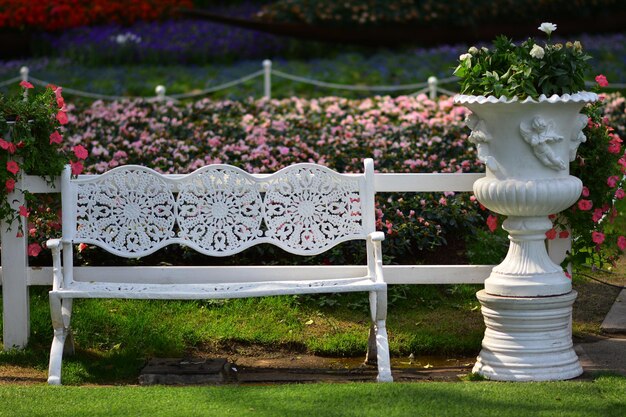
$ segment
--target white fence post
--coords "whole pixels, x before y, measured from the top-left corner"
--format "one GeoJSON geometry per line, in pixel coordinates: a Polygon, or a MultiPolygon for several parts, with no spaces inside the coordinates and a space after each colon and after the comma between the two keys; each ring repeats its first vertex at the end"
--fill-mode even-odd
{"type": "MultiPolygon", "coordinates": [[[[3,331],[3,346],[5,351],[14,348],[22,348],[27,345],[30,331],[28,278],[27,237],[24,218],[21,216],[11,224],[3,220],[0,225],[0,236],[2,244],[1,258],[2,270],[3,331]],[[17,237],[18,231],[23,237],[17,237]]],[[[8,193],[7,198],[13,210],[17,211],[20,205],[26,205],[23,193],[19,191],[8,193]]],[[[23,186],[23,176],[19,174],[15,188],[20,191],[23,186]]]]}
{"type": "Polygon", "coordinates": [[[271,79],[272,61],[268,59],[267,59],[263,61],[264,77],[264,98],[269,99],[267,100],[271,99],[271,79]]]}
{"type": "Polygon", "coordinates": [[[165,101],[166,88],[162,85],[158,85],[155,89],[156,94],[157,96],[157,100],[158,102],[162,102],[165,101]]]}
{"type": "Polygon", "coordinates": [[[438,81],[437,77],[431,75],[428,79],[429,98],[432,100],[435,100],[437,96],[437,89],[438,81]]]}
{"type": "MultiPolygon", "coordinates": [[[[29,78],[29,68],[26,66],[22,66],[20,69],[20,74],[22,81],[24,81],[28,82],[29,78]]],[[[28,97],[28,89],[25,88],[23,92],[24,101],[26,101],[28,97]]]]}

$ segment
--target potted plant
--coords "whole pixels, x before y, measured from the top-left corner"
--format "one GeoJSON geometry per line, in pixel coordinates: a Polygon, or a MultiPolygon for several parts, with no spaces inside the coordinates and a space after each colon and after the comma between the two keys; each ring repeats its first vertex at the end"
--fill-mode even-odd
{"type": "Polygon", "coordinates": [[[577,295],[563,269],[549,258],[545,245],[546,233],[554,228],[550,217],[575,204],[584,188],[581,180],[569,174],[570,162],[575,161],[579,145],[587,140],[584,130],[588,126],[589,116],[579,113],[584,106],[597,100],[595,93],[585,91],[584,73],[589,69],[587,56],[579,42],[549,44],[550,36],[557,26],[551,23],[543,23],[537,28],[548,36],[548,42],[540,44],[531,38],[517,45],[504,36],[498,37],[491,48],[471,48],[461,56],[455,74],[460,77],[461,93],[454,100],[473,111],[466,121],[471,130],[469,140],[477,146],[479,159],[486,164],[486,176],[474,184],[474,192],[478,200],[492,211],[507,216],[502,227],[509,232],[509,251],[503,262],[495,267],[477,296],[482,305],[487,329],[474,371],[492,379],[507,380],[539,380],[570,379],[583,373],[571,342],[571,307],[577,295]]]}
{"type": "Polygon", "coordinates": [[[27,191],[19,188],[20,177],[23,173],[44,177],[49,183],[62,172],[64,166],[70,163],[75,176],[83,170],[82,160],[86,157],[87,151],[80,145],[73,148],[73,152],[67,152],[63,147],[63,127],[68,121],[61,87],[50,85],[38,93],[34,91],[34,86],[27,81],[21,81],[19,95],[0,95],[0,197],[0,219],[10,226],[18,215],[28,217],[27,205],[14,206],[14,193],[22,192],[28,201],[34,197],[27,191]]]}

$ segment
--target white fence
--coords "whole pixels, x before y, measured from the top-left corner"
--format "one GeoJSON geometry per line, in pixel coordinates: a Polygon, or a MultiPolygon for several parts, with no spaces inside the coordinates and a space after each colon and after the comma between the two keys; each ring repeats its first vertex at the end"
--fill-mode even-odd
{"type": "MultiPolygon", "coordinates": [[[[28,262],[26,237],[16,237],[18,229],[27,237],[27,232],[24,219],[20,216],[20,224],[14,223],[9,231],[3,222],[1,231],[2,247],[1,261],[2,265],[1,271],[3,299],[3,341],[5,350],[14,347],[23,347],[27,344],[29,336],[29,306],[28,287],[36,285],[52,285],[52,267],[29,267],[28,262]]],[[[384,265],[386,281],[391,284],[455,284],[459,283],[482,284],[491,271],[492,266],[478,265],[384,265]]],[[[375,174],[375,192],[468,192],[472,190],[473,183],[485,174],[475,174],[462,173],[458,174],[375,174]]],[[[32,193],[57,193],[58,185],[49,185],[39,177],[31,176],[23,176],[15,188],[27,189],[32,193]]],[[[75,269],[76,275],[80,277],[82,269],[89,268],[91,274],[100,273],[112,276],[122,268],[142,269],[154,267],[80,267],[75,269]]],[[[549,249],[553,259],[558,263],[562,260],[569,243],[565,241],[549,241],[553,245],[549,249]]],[[[341,269],[345,274],[347,270],[353,270],[360,275],[365,266],[319,266],[330,273],[334,270],[341,269]]],[[[26,204],[22,194],[14,192],[9,195],[9,199],[15,207],[26,204]]],[[[298,268],[308,268],[303,266],[277,268],[293,268],[296,274],[298,268]]]]}
{"type": "MultiPolygon", "coordinates": [[[[426,82],[396,85],[380,85],[376,86],[340,84],[318,80],[287,73],[273,68],[271,60],[264,60],[260,70],[222,84],[192,92],[167,95],[167,86],[159,85],[155,87],[155,96],[124,96],[108,95],[74,89],[70,87],[63,87],[64,93],[86,98],[105,100],[142,99],[157,101],[175,101],[205,96],[218,91],[227,89],[257,78],[263,78],[263,97],[268,99],[272,98],[272,76],[292,81],[316,86],[322,88],[335,89],[349,91],[360,91],[378,93],[389,93],[401,91],[408,91],[410,95],[428,94],[430,99],[435,99],[438,94],[453,95],[457,93],[441,86],[454,83],[460,80],[456,77],[441,79],[431,75],[426,82]]],[[[42,86],[55,83],[32,77],[28,67],[21,67],[19,76],[0,82],[1,87],[23,80],[42,86]]],[[[611,83],[610,88],[626,89],[626,83],[611,83]]],[[[595,82],[589,81],[585,83],[589,87],[597,86],[595,82]]]]}
{"type": "MultiPolygon", "coordinates": [[[[214,92],[230,88],[256,78],[263,78],[263,98],[271,99],[272,94],[272,76],[296,82],[312,85],[323,88],[351,91],[365,91],[383,93],[402,91],[409,91],[411,95],[427,93],[432,100],[439,94],[455,95],[455,92],[442,88],[441,85],[457,82],[458,78],[450,77],[442,80],[432,76],[425,82],[409,84],[377,86],[338,84],[295,75],[273,69],[271,60],[264,60],[260,70],[222,84],[189,93],[184,93],[167,95],[167,90],[165,86],[159,85],[155,87],[155,96],[124,96],[108,95],[74,89],[70,87],[63,86],[64,93],[86,98],[105,100],[138,99],[143,99],[159,101],[175,101],[205,96],[214,92]]],[[[55,83],[33,77],[28,67],[21,67],[19,76],[0,82],[0,87],[23,80],[42,86],[55,83]]]]}

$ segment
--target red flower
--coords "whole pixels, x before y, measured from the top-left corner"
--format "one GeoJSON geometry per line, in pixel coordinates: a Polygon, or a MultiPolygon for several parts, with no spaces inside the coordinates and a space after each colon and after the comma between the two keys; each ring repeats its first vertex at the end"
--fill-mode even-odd
{"type": "Polygon", "coordinates": [[[617,244],[618,246],[621,251],[626,251],[626,237],[624,236],[619,236],[617,240],[617,244]]]}
{"type": "Polygon", "coordinates": [[[62,137],[59,133],[58,131],[54,131],[50,136],[50,144],[55,144],[53,143],[59,144],[61,143],[63,138],[62,137]]]}
{"type": "Polygon", "coordinates": [[[620,188],[616,190],[615,194],[615,198],[619,200],[623,199],[625,196],[625,191],[621,188],[620,188]]]}
{"type": "Polygon", "coordinates": [[[28,217],[29,213],[26,207],[22,205],[20,205],[18,211],[19,215],[24,217],[28,217]]]}
{"type": "Polygon", "coordinates": [[[621,152],[621,145],[622,141],[617,134],[611,134],[609,135],[612,139],[609,141],[608,150],[609,153],[618,154],[621,152]]]}
{"type": "Polygon", "coordinates": [[[28,245],[28,255],[31,256],[35,257],[39,255],[42,249],[40,244],[36,243],[33,243],[28,245]]]}
{"type": "Polygon", "coordinates": [[[82,160],[86,159],[88,155],[88,151],[81,145],[76,145],[75,147],[74,145],[73,151],[75,155],[78,159],[82,159],[82,160]]]}
{"type": "Polygon", "coordinates": [[[83,172],[84,167],[82,163],[83,162],[78,161],[76,162],[70,162],[72,175],[78,175],[83,172]]]}
{"type": "Polygon", "coordinates": [[[598,245],[602,244],[603,243],[605,239],[605,235],[603,233],[594,231],[593,233],[592,231],[592,241],[598,245]]]}
{"type": "Polygon", "coordinates": [[[20,86],[26,89],[32,89],[35,87],[29,82],[24,80],[19,83],[20,86]]]}
{"type": "Polygon", "coordinates": [[[620,179],[618,176],[609,176],[607,180],[607,185],[612,188],[614,188],[617,184],[620,179]]]}
{"type": "Polygon", "coordinates": [[[593,212],[592,218],[593,222],[597,223],[598,222],[602,219],[603,215],[604,214],[602,209],[598,208],[596,208],[593,212]]]}
{"type": "Polygon", "coordinates": [[[552,240],[556,238],[557,234],[556,230],[553,228],[552,228],[545,233],[546,237],[548,240],[552,240]]]}
{"type": "Polygon", "coordinates": [[[597,82],[600,87],[607,87],[609,84],[607,78],[603,75],[601,74],[595,77],[595,81],[597,82]]]}
{"type": "Polygon", "coordinates": [[[578,208],[581,210],[586,211],[591,209],[593,205],[592,201],[583,199],[580,199],[578,203],[578,208]]]}
{"type": "Polygon", "coordinates": [[[10,178],[6,180],[5,185],[6,191],[7,193],[12,192],[14,191],[15,187],[15,180],[10,178]]]}
{"type": "Polygon", "coordinates": [[[8,161],[6,165],[6,167],[7,171],[15,175],[18,171],[19,173],[19,165],[14,161],[8,161]]]}
{"type": "Polygon", "coordinates": [[[68,123],[68,119],[66,113],[63,111],[61,110],[57,113],[56,118],[62,126],[68,123]]]}
{"type": "Polygon", "coordinates": [[[566,271],[564,271],[565,276],[569,279],[570,279],[571,281],[572,277],[570,273],[566,271]]]}
{"type": "Polygon", "coordinates": [[[493,232],[495,231],[498,225],[498,221],[497,216],[493,215],[489,215],[486,221],[486,223],[490,231],[493,232]]]}
{"type": "Polygon", "coordinates": [[[559,238],[561,239],[565,239],[569,237],[570,235],[570,233],[566,230],[564,230],[559,232],[559,238]]]}

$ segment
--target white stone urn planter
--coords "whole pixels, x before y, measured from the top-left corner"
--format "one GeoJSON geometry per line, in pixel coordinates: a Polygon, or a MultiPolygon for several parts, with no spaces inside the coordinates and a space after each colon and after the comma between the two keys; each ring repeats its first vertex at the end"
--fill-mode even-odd
{"type": "Polygon", "coordinates": [[[472,131],[468,140],[477,145],[478,157],[486,164],[486,176],[475,182],[473,189],[478,200],[490,210],[508,216],[502,227],[509,232],[509,251],[503,262],[495,267],[485,282],[485,289],[477,293],[487,328],[474,372],[494,380],[554,380],[574,378],[583,372],[573,348],[571,333],[571,313],[576,294],[562,268],[550,260],[545,245],[545,232],[553,227],[548,215],[559,213],[576,202],[582,190],[582,182],[569,174],[569,164],[575,157],[578,146],[587,139],[582,132],[587,123],[587,117],[579,113],[584,105],[597,99],[595,93],[581,92],[576,94],[524,100],[478,96],[457,95],[454,100],[472,110],[467,122],[472,131]]]}

